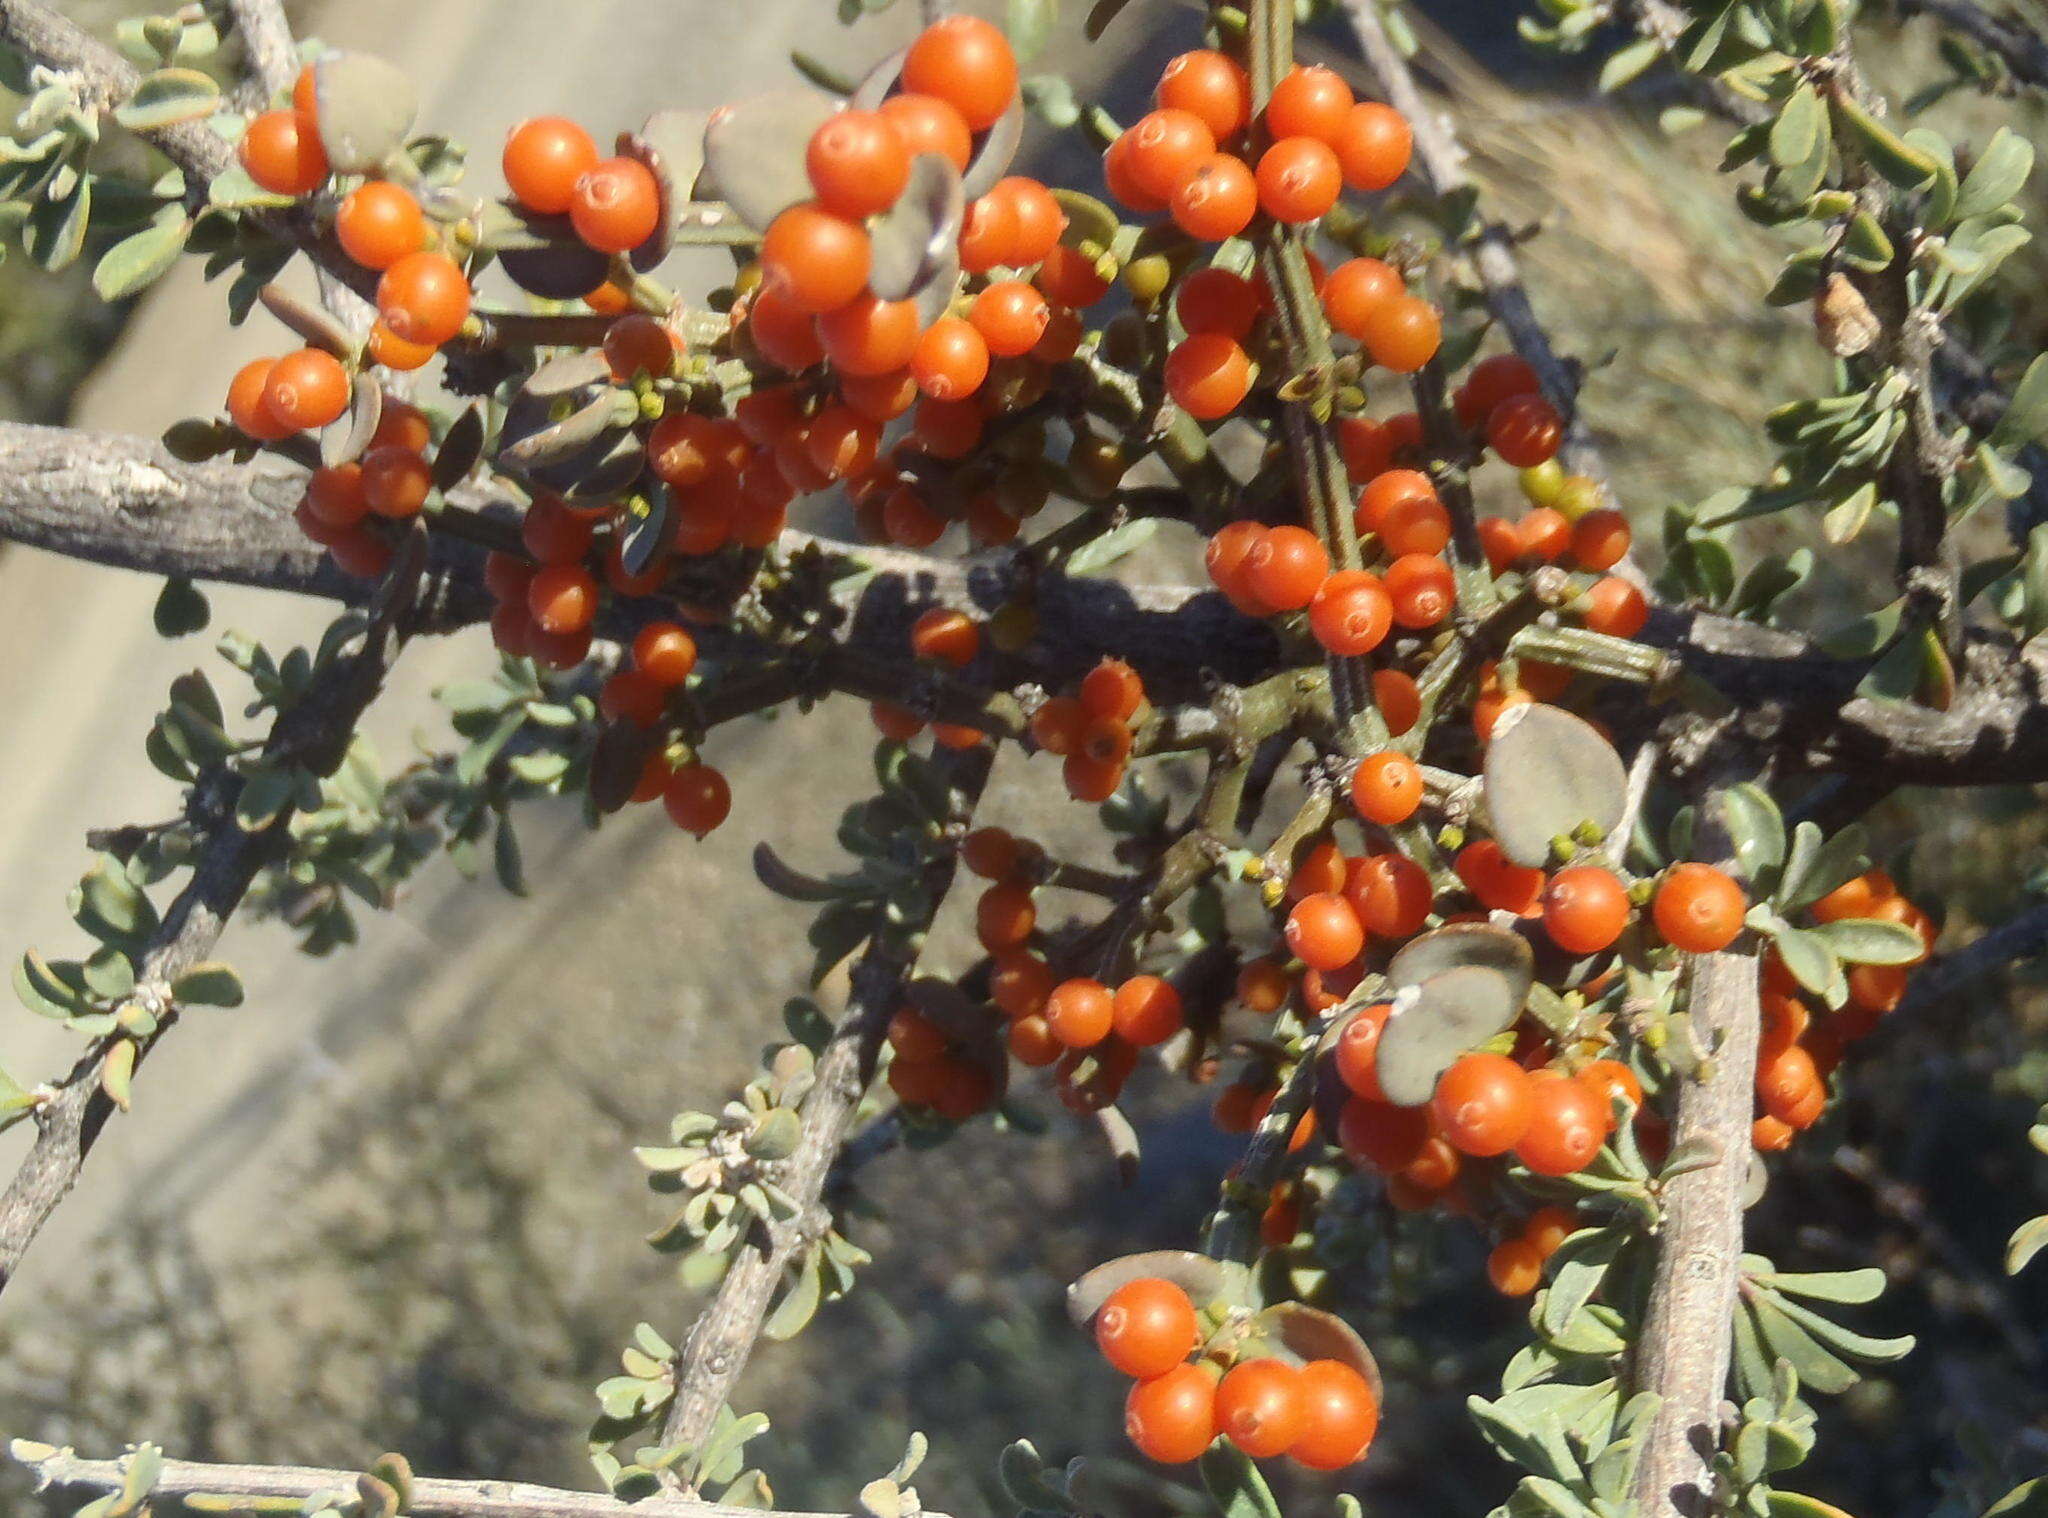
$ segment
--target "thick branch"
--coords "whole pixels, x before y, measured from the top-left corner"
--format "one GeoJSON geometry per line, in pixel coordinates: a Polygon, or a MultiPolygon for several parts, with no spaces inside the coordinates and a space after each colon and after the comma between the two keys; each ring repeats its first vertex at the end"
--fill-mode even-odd
{"type": "Polygon", "coordinates": [[[1750,1133],[1759,1029],[1757,960],[1751,953],[1722,952],[1692,960],[1689,1009],[1699,1037],[1713,1052],[1705,1079],[1688,1081],[1680,1091],[1673,1146],[1705,1146],[1713,1162],[1675,1177],[1664,1188],[1655,1273],[1631,1368],[1633,1390],[1655,1392],[1661,1399],[1640,1457],[1633,1501],[1641,1518],[1703,1518],[1713,1510],[1709,1462],[1719,1442],[1720,1408],[1725,1394],[1743,1229],[1743,1195],[1751,1156],[1750,1133]]]}
{"type": "MultiPolygon", "coordinates": [[[[245,831],[235,819],[233,802],[240,783],[225,775],[216,780],[218,794],[198,798],[215,819],[188,883],[172,903],[137,966],[137,983],[129,998],[159,1019],[154,1035],[135,1039],[137,1064],[177,1019],[171,984],[210,955],[228,920],[261,870],[280,857],[288,841],[290,806],[257,832],[245,831]]],[[[0,1291],[12,1281],[27,1250],[75,1183],[114,1106],[102,1086],[101,1071],[109,1053],[125,1034],[98,1039],[36,1111],[37,1138],[0,1200],[0,1291]]],[[[373,619],[360,651],[332,662],[297,704],[278,715],[264,747],[265,760],[329,775],[339,764],[358,720],[376,693],[403,637],[393,626],[411,597],[399,593],[373,619]]]]}
{"type": "MultiPolygon", "coordinates": [[[[893,934],[874,938],[853,971],[849,1004],[819,1061],[800,1109],[801,1139],[776,1182],[796,1203],[797,1217],[766,1240],[756,1239],[743,1246],[676,1353],[676,1388],[659,1440],[664,1447],[702,1447],[749,1358],[783,1276],[830,1225],[822,1204],[827,1181],[850,1135],[857,1110],[872,1077],[890,1019],[899,1006],[915,953],[901,947],[909,935],[893,934]]],[[[968,822],[991,770],[992,745],[950,757],[949,776],[961,824],[968,822]]],[[[941,902],[955,872],[957,854],[948,850],[937,857],[927,873],[928,901],[941,902]]]]}
{"type": "MultiPolygon", "coordinates": [[[[468,1481],[415,1477],[411,1484],[410,1518],[649,1518],[845,1518],[842,1514],[780,1513],[663,1495],[628,1504],[603,1493],[587,1493],[507,1481],[468,1481]]],[[[207,1494],[249,1499],[251,1504],[304,1499],[324,1492],[355,1498],[359,1476],[356,1472],[302,1467],[210,1464],[166,1460],[152,1490],[161,1499],[207,1494]]],[[[39,1488],[96,1493],[119,1491],[123,1485],[125,1461],[83,1459],[64,1449],[38,1458],[18,1442],[14,1453],[35,1471],[39,1488]]],[[[944,1518],[927,1512],[923,1518],[944,1518]]]]}

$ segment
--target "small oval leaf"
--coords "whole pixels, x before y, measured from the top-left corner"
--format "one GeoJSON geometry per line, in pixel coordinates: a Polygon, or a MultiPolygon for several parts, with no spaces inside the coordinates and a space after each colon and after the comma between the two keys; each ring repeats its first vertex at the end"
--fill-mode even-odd
{"type": "Polygon", "coordinates": [[[876,296],[891,301],[911,298],[925,288],[950,263],[957,268],[957,245],[965,201],[960,175],[951,162],[940,155],[927,153],[914,158],[908,184],[892,208],[874,221],[870,231],[871,257],[869,284],[876,296]]]}
{"type": "Polygon", "coordinates": [[[1517,933],[1485,923],[1458,923],[1420,935],[1402,947],[1387,966],[1386,977],[1395,989],[1422,984],[1437,975],[1465,965],[1484,965],[1507,978],[1518,1006],[1526,996],[1534,977],[1534,954],[1527,940],[1517,933]]]}
{"type": "Polygon", "coordinates": [[[763,232],[780,212],[813,196],[805,168],[805,151],[813,134],[839,107],[835,99],[813,90],[789,90],[759,96],[721,108],[712,114],[703,135],[703,168],[717,194],[749,225],[763,232]]]}
{"type": "Polygon", "coordinates": [[[417,91],[408,73],[380,57],[360,52],[340,52],[323,57],[313,66],[319,135],[331,168],[339,174],[378,173],[389,156],[403,146],[417,113],[417,91]]]}
{"type": "Polygon", "coordinates": [[[1416,1106],[1430,1099],[1438,1077],[1465,1053],[1509,1027],[1521,1009],[1509,979],[1498,971],[1480,964],[1468,964],[1438,974],[1417,988],[1414,1001],[1389,1019],[1379,1042],[1376,1067],[1386,1100],[1397,1105],[1416,1106]]]}
{"type": "Polygon", "coordinates": [[[1591,823],[1605,836],[1621,821],[1628,783],[1624,766],[1612,746],[1585,720],[1554,706],[1530,704],[1505,711],[1486,750],[1483,772],[1484,794],[1494,837],[1511,861],[1528,868],[1548,865],[1553,840],[1591,823]]]}

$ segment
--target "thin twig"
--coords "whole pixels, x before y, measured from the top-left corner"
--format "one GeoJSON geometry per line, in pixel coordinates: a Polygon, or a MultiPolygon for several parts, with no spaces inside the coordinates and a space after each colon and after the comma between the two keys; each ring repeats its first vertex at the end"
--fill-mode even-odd
{"type": "MultiPolygon", "coordinates": [[[[219,795],[209,798],[213,821],[187,884],[165,914],[137,966],[136,984],[128,999],[158,1019],[155,1033],[133,1039],[137,1065],[178,1019],[172,987],[181,975],[206,959],[259,872],[281,856],[289,842],[290,805],[259,830],[244,830],[233,813],[239,777],[218,776],[219,795]]],[[[278,714],[264,745],[264,762],[327,775],[339,766],[359,718],[376,694],[404,639],[424,546],[415,538],[385,584],[388,593],[364,633],[360,650],[329,663],[298,702],[278,714]]],[[[0,1291],[12,1281],[27,1251],[78,1178],[115,1105],[101,1083],[106,1058],[129,1034],[99,1037],[35,1111],[38,1136],[0,1199],[0,1291]]]]}
{"type": "MultiPolygon", "coordinates": [[[[406,1512],[413,1518],[846,1518],[846,1514],[782,1513],[701,1501],[665,1494],[628,1504],[607,1494],[571,1491],[518,1482],[414,1477],[406,1512]]],[[[360,1477],[358,1472],[302,1467],[219,1464],[166,1460],[152,1488],[156,1497],[174,1499],[205,1494],[248,1499],[251,1504],[304,1499],[329,1492],[354,1502],[360,1477]]],[[[67,1449],[40,1455],[18,1440],[13,1454],[34,1470],[39,1488],[99,1493],[121,1491],[128,1461],[83,1459],[67,1449]]],[[[922,1518],[945,1518],[926,1510],[922,1518]]]]}

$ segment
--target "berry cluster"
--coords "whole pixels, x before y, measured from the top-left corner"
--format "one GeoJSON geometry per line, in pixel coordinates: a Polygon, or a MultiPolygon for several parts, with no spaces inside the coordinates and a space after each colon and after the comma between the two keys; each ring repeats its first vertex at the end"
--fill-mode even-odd
{"type": "Polygon", "coordinates": [[[1112,1366],[1135,1379],[1126,1402],[1125,1433],[1142,1453],[1165,1464],[1193,1461],[1220,1434],[1255,1459],[1287,1455],[1312,1470],[1337,1470],[1364,1458],[1378,1428],[1379,1401],[1372,1385],[1353,1367],[1334,1359],[1302,1361],[1273,1354],[1244,1353],[1223,1334],[1204,1334],[1204,1321],[1184,1289],[1166,1279],[1142,1278],[1127,1282],[1108,1296],[1093,1319],[1098,1347],[1112,1366]]]}

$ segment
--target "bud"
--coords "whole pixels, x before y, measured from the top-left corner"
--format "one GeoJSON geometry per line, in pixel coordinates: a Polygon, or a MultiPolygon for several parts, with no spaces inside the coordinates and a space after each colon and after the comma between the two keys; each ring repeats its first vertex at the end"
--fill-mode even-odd
{"type": "Polygon", "coordinates": [[[1834,356],[1845,357],[1869,350],[1879,335],[1879,323],[1860,291],[1842,273],[1834,273],[1827,278],[1815,298],[1814,319],[1817,335],[1823,347],[1834,356]]]}

